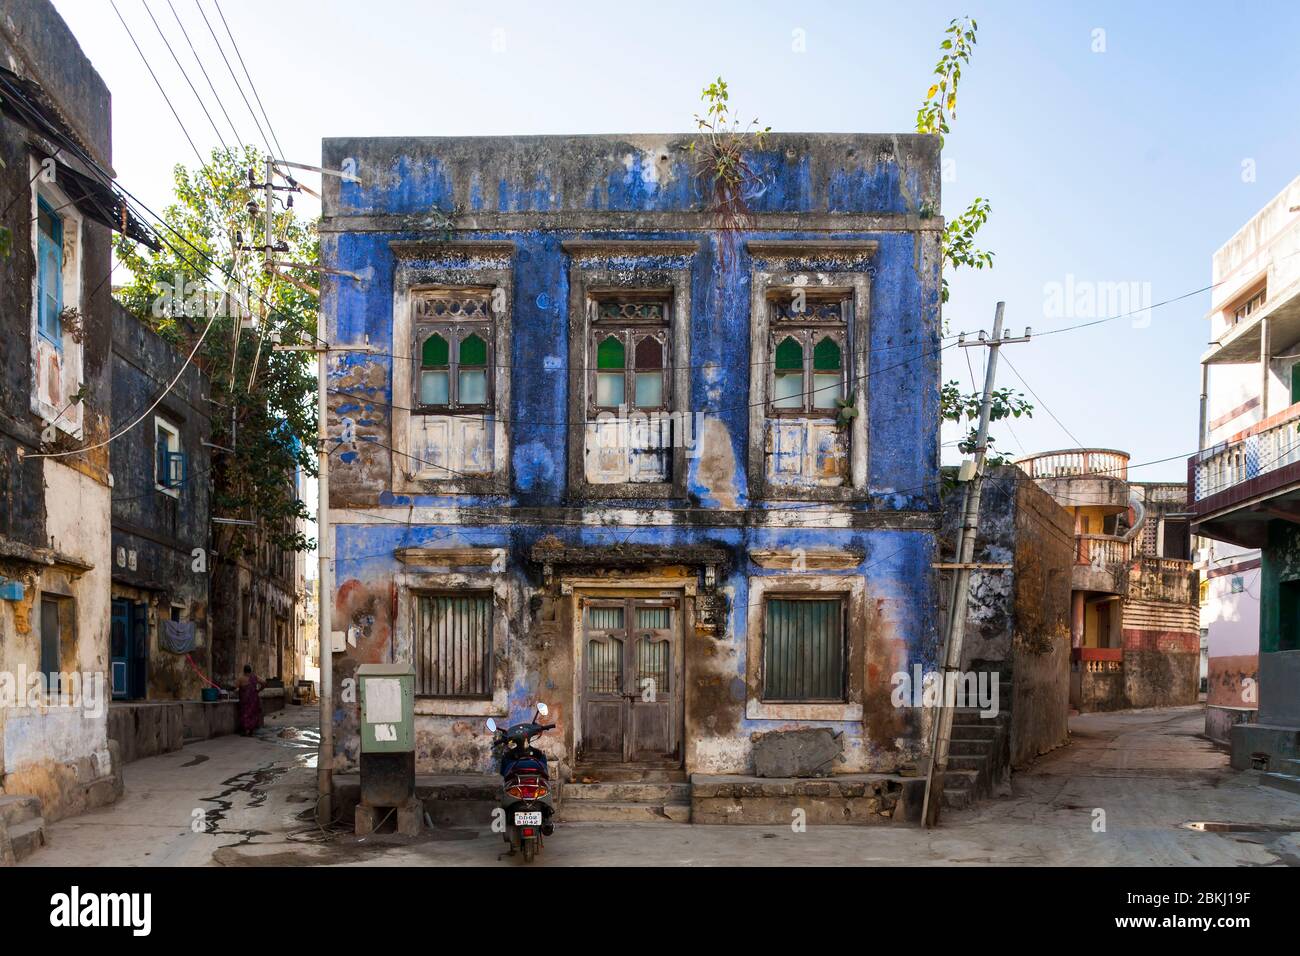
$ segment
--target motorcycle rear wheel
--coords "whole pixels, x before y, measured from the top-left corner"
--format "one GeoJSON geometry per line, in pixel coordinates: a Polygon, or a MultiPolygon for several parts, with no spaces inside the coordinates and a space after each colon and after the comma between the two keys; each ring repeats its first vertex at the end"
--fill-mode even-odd
{"type": "Polygon", "coordinates": [[[536,851],[536,840],[532,839],[524,839],[522,849],[525,863],[530,863],[534,860],[536,851]]]}

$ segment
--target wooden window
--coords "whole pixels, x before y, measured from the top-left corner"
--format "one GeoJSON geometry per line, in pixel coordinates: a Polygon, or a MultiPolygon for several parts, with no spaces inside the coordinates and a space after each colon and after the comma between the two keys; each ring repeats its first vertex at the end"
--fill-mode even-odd
{"type": "Polygon", "coordinates": [[[492,405],[493,369],[493,320],[490,290],[482,289],[423,290],[414,295],[415,360],[416,364],[414,410],[417,414],[483,414],[492,405]]]}
{"type": "Polygon", "coordinates": [[[63,223],[51,205],[38,196],[37,235],[38,333],[57,348],[61,349],[63,345],[62,339],[61,316],[63,305],[63,223]]]}
{"type": "Polygon", "coordinates": [[[669,409],[671,402],[671,379],[669,375],[669,309],[667,299],[629,298],[598,299],[592,303],[588,355],[595,360],[589,361],[588,414],[622,409],[640,411],[663,411],[669,409]]]}
{"type": "Polygon", "coordinates": [[[829,599],[784,596],[767,598],[764,606],[763,663],[763,700],[767,702],[841,702],[845,700],[846,676],[844,637],[844,603],[842,598],[829,599]]]}
{"type": "Polygon", "coordinates": [[[1250,295],[1233,309],[1233,324],[1238,323],[1248,318],[1263,308],[1267,299],[1267,287],[1261,287],[1250,295]]]}
{"type": "Polygon", "coordinates": [[[491,699],[492,693],[492,599],[490,593],[459,593],[442,594],[418,593],[414,596],[416,691],[417,696],[457,698],[491,699]]]}
{"type": "Polygon", "coordinates": [[[807,294],[800,288],[778,290],[770,300],[769,353],[771,364],[768,413],[775,416],[794,417],[834,417],[848,390],[847,331],[851,300],[845,293],[807,294]]]}

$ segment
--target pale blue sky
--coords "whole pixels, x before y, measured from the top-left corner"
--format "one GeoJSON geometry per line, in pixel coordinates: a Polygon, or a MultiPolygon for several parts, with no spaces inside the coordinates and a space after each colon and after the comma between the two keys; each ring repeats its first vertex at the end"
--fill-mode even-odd
{"type": "MultiPolygon", "coordinates": [[[[979,44],[962,82],[958,116],[944,151],[955,175],[944,186],[944,213],[955,214],[977,195],[991,199],[994,212],[980,239],[998,254],[992,272],[955,274],[948,316],[953,329],[988,327],[996,300],[1006,299],[1008,324],[1042,331],[1096,317],[1045,315],[1050,283],[1140,283],[1155,303],[1210,284],[1210,254],[1300,171],[1296,38],[1300,33],[1300,5],[1293,3],[827,3],[451,4],[390,0],[311,2],[222,0],[222,6],[288,158],[317,164],[322,136],[512,134],[687,131],[704,84],[721,73],[739,107],[779,131],[910,132],[948,19],[970,12],[979,21],[979,44]],[[794,51],[795,30],[803,30],[806,52],[794,51]],[[1242,178],[1249,160],[1255,181],[1242,178]]],[[[1136,464],[1191,452],[1196,444],[1198,359],[1208,338],[1208,292],[1153,310],[1149,328],[1125,319],[1007,349],[1011,361],[1080,443],[1129,449],[1136,464]]],[[[56,4],[114,94],[115,168],[126,187],[159,210],[168,197],[171,164],[195,159],[107,1],[56,0],[56,4]]],[[[115,0],[202,151],[218,141],[139,0],[115,0]]],[[[259,139],[193,0],[171,0],[243,139],[259,139]]],[[[1074,445],[1040,405],[1033,420],[995,431],[1005,452],[1074,445]]],[[[231,136],[165,0],[147,0],[225,136],[231,136]]],[[[1133,471],[1136,480],[1182,479],[1186,466],[1178,460],[1133,471]]],[[[946,351],[945,375],[970,383],[962,350],[946,351]]],[[[211,0],[201,1],[220,38],[227,40],[211,0]]],[[[1020,385],[1005,366],[1001,384],[1020,385]]]]}

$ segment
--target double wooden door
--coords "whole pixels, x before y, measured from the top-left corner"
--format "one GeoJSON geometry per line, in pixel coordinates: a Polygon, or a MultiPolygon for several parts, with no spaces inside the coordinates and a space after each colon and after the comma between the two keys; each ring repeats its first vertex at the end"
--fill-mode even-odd
{"type": "Polygon", "coordinates": [[[579,759],[584,762],[680,766],[681,758],[682,672],[681,607],[678,597],[642,597],[582,598],[581,707],[582,711],[579,759]]]}

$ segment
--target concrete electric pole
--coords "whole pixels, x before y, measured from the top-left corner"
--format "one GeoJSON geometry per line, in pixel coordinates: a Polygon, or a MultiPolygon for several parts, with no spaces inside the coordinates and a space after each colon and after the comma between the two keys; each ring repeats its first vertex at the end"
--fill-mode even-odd
{"type": "Polygon", "coordinates": [[[992,338],[987,338],[982,331],[974,343],[959,337],[959,347],[987,347],[989,351],[973,461],[963,462],[959,476],[964,485],[962,515],[956,546],[956,559],[942,664],[939,674],[940,709],[933,728],[931,743],[931,758],[922,810],[922,824],[927,828],[937,823],[942,800],[943,780],[947,767],[954,714],[949,698],[949,687],[956,687],[956,676],[960,669],[970,576],[973,563],[984,470],[999,348],[1003,345],[1030,341],[1030,329],[1021,337],[1004,336],[1002,329],[1005,302],[997,302],[992,338]]]}

